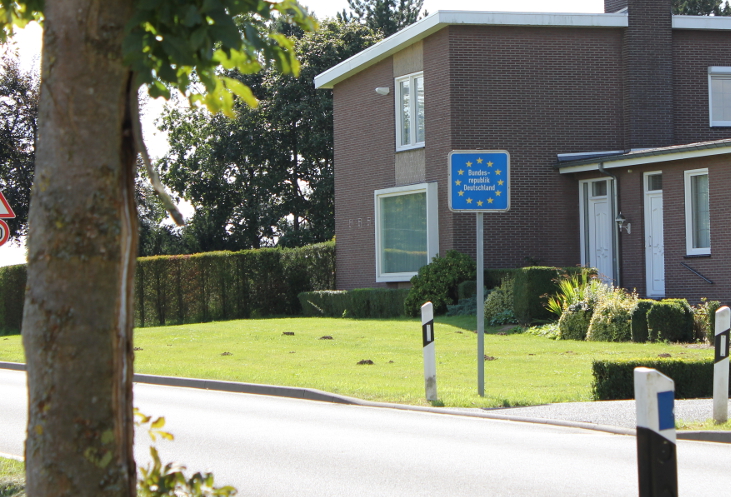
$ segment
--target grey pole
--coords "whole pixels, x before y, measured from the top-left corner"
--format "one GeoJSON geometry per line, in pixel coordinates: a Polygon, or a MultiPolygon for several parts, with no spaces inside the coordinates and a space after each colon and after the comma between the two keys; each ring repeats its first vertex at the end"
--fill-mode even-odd
{"type": "Polygon", "coordinates": [[[731,325],[731,309],[725,305],[715,312],[715,346],[714,369],[713,392],[713,418],[715,423],[725,423],[728,419],[729,363],[729,336],[731,325]]]}
{"type": "Polygon", "coordinates": [[[434,339],[434,322],[433,303],[427,302],[421,306],[422,331],[425,386],[426,399],[429,401],[437,401],[436,367],[434,339]]]}
{"type": "Polygon", "coordinates": [[[655,497],[666,496],[673,497],[678,496],[676,441],[674,410],[674,384],[673,380],[653,369],[640,367],[634,369],[634,386],[637,414],[637,454],[640,497],[655,497]]]}
{"type": "Polygon", "coordinates": [[[483,234],[484,230],[483,221],[483,212],[476,212],[477,223],[476,227],[477,275],[477,337],[478,375],[478,394],[484,398],[484,247],[483,234]]]}

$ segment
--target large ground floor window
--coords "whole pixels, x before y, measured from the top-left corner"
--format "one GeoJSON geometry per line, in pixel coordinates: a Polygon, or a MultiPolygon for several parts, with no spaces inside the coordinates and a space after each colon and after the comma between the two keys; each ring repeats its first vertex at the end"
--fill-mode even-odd
{"type": "Polygon", "coordinates": [[[438,228],[437,183],[424,183],[374,191],[376,230],[376,278],[378,282],[399,281],[408,281],[438,253],[438,228]]]}

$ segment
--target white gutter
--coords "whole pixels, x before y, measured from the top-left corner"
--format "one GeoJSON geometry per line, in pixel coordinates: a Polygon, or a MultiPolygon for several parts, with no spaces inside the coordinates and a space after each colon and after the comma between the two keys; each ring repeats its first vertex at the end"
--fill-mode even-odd
{"type": "Polygon", "coordinates": [[[372,46],[315,77],[315,88],[332,89],[334,85],[371,66],[414,43],[419,41],[449,25],[507,26],[598,28],[626,28],[628,25],[627,14],[581,14],[501,12],[443,11],[439,11],[427,17],[372,46]]]}
{"type": "Polygon", "coordinates": [[[725,16],[696,16],[674,15],[672,19],[672,28],[675,29],[700,30],[731,30],[731,17],[725,16]]]}
{"type": "Polygon", "coordinates": [[[594,163],[563,167],[559,167],[560,174],[566,174],[600,170],[602,162],[604,169],[609,169],[672,161],[706,157],[731,153],[731,145],[723,147],[707,148],[699,150],[690,150],[679,152],[662,153],[657,155],[650,155],[639,157],[631,157],[631,156],[614,159],[605,158],[594,163]]]}

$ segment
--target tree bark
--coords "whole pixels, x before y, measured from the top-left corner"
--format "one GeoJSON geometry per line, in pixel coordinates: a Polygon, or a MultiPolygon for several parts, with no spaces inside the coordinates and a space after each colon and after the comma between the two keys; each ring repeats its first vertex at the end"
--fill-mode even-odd
{"type": "Polygon", "coordinates": [[[129,94],[132,90],[132,75],[122,62],[123,27],[133,12],[133,0],[48,0],[46,4],[36,171],[30,210],[28,281],[24,313],[23,336],[28,368],[29,412],[26,452],[27,496],[134,496],[136,483],[133,453],[132,373],[133,277],[137,243],[136,210],[134,200],[135,155],[130,122],[129,94]]]}

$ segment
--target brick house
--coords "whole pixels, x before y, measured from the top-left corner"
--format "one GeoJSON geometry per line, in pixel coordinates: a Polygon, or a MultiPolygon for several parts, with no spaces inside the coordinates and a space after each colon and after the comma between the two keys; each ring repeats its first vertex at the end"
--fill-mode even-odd
{"type": "Polygon", "coordinates": [[[669,0],[605,0],[605,14],[508,13],[439,11],[317,76],[315,86],[334,90],[335,194],[338,288],[401,287],[435,255],[454,249],[475,256],[475,215],[449,211],[447,154],[453,150],[504,150],[510,153],[511,210],[484,215],[485,267],[521,267],[528,260],[556,266],[594,265],[606,279],[650,297],[685,297],[695,302],[703,296],[728,302],[731,291],[731,129],[731,18],[672,16],[669,0]]]}

